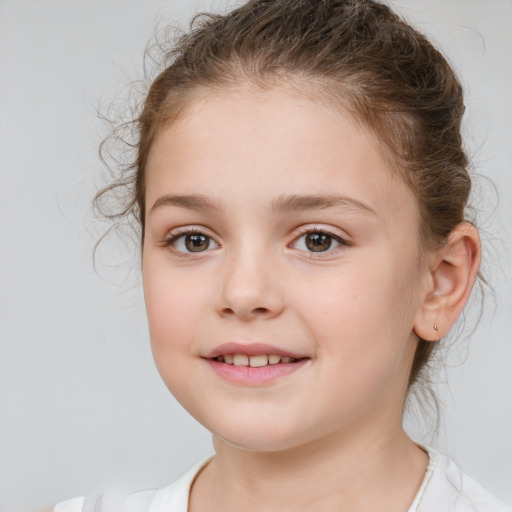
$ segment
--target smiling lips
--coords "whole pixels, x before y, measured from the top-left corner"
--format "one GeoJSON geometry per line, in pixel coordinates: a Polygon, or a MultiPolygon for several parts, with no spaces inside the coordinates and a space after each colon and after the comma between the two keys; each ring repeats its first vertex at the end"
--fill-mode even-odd
{"type": "Polygon", "coordinates": [[[263,355],[232,354],[231,354],[224,354],[226,355],[221,355],[215,358],[216,361],[236,366],[249,366],[255,368],[271,365],[292,363],[297,361],[299,359],[288,356],[281,356],[277,354],[263,355]]]}
{"type": "Polygon", "coordinates": [[[230,343],[219,346],[204,358],[217,375],[231,382],[246,385],[258,385],[267,383],[294,372],[303,366],[310,358],[296,354],[264,344],[249,344],[230,343]]]}

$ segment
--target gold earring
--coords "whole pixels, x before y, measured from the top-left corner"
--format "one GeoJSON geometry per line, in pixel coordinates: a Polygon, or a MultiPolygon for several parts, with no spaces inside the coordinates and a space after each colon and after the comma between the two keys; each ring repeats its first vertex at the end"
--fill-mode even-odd
{"type": "Polygon", "coordinates": [[[436,333],[436,339],[435,341],[439,342],[440,338],[439,339],[438,327],[437,323],[434,323],[433,326],[433,328],[436,333]]]}

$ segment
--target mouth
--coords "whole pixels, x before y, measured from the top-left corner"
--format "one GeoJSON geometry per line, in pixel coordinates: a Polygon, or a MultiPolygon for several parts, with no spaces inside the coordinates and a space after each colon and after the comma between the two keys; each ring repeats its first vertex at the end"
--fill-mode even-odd
{"type": "Polygon", "coordinates": [[[242,366],[254,368],[259,368],[274,365],[296,363],[296,362],[307,358],[297,358],[289,356],[276,354],[261,354],[251,355],[240,353],[228,354],[220,355],[211,359],[220,363],[223,363],[240,367],[242,366]]]}
{"type": "Polygon", "coordinates": [[[296,372],[307,364],[312,358],[265,344],[250,344],[228,343],[218,347],[203,357],[217,375],[230,382],[249,386],[266,384],[296,372]]]}

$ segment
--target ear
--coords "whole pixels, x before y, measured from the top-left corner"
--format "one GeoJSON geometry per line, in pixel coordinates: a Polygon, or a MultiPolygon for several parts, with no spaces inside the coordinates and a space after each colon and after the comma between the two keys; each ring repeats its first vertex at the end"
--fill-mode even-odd
{"type": "Polygon", "coordinates": [[[421,306],[416,316],[414,324],[414,331],[421,339],[435,341],[445,336],[457,320],[467,302],[476,278],[481,258],[481,246],[478,231],[473,225],[467,222],[463,222],[455,227],[449,236],[446,244],[438,251],[431,254],[429,265],[425,295],[421,306]]]}

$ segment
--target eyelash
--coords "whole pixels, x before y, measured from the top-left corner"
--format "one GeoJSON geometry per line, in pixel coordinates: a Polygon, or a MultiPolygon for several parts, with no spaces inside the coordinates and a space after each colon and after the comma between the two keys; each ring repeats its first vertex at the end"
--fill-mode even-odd
{"type": "MultiPolygon", "coordinates": [[[[173,246],[177,241],[189,235],[201,235],[208,239],[212,242],[218,246],[219,245],[211,236],[207,235],[199,229],[195,228],[188,228],[190,229],[185,229],[176,234],[171,233],[165,240],[163,245],[170,248],[175,254],[181,257],[186,257],[192,254],[196,254],[192,251],[188,252],[178,250],[173,246]]],[[[197,251],[198,256],[200,253],[208,251],[197,251]]]]}
{"type": "MultiPolygon", "coordinates": [[[[323,228],[312,228],[308,227],[303,229],[288,246],[293,248],[293,247],[303,236],[310,234],[318,234],[326,236],[340,244],[340,246],[333,249],[329,249],[325,251],[312,251],[302,250],[300,251],[310,255],[309,257],[322,257],[323,254],[328,254],[343,246],[347,247],[352,244],[337,234],[323,228]]],[[[173,234],[166,238],[163,245],[172,249],[174,253],[181,257],[186,257],[195,253],[192,251],[181,251],[176,249],[174,245],[177,241],[189,235],[202,235],[218,246],[220,245],[211,237],[199,229],[190,228],[173,234]]],[[[209,247],[204,251],[197,251],[197,254],[208,251],[209,247]]]]}
{"type": "Polygon", "coordinates": [[[308,234],[317,234],[324,235],[328,237],[341,245],[333,249],[329,249],[325,251],[301,251],[307,253],[309,257],[313,257],[317,258],[331,253],[342,247],[348,247],[352,244],[338,234],[324,228],[306,227],[296,236],[290,246],[296,245],[299,240],[303,237],[308,234]]]}

